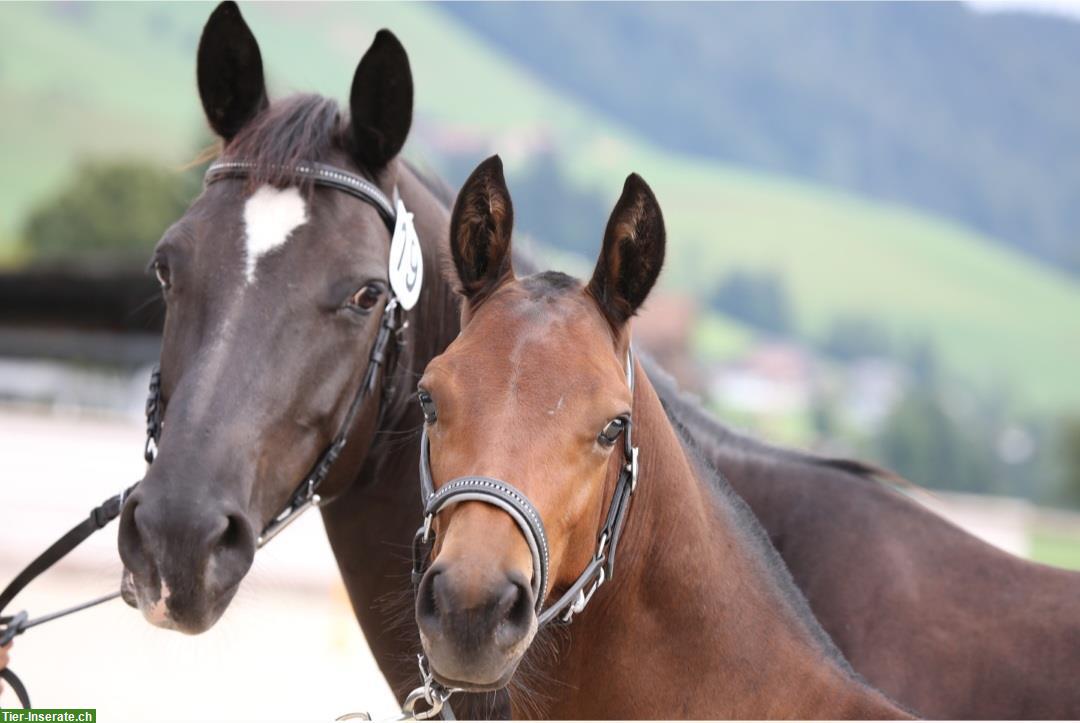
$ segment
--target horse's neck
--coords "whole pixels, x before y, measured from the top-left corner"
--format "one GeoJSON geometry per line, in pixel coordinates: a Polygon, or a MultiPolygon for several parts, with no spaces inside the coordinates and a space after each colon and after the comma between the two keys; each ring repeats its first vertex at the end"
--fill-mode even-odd
{"type": "Polygon", "coordinates": [[[516,715],[539,713],[556,718],[660,718],[889,717],[902,714],[877,693],[856,680],[800,605],[790,581],[770,567],[768,552],[752,530],[754,523],[708,482],[700,480],[676,437],[646,376],[640,372],[634,407],[635,442],[640,446],[641,473],[620,546],[614,578],[573,624],[565,653],[535,681],[529,681],[529,666],[523,666],[524,684],[539,694],[514,696],[516,715]],[[552,677],[566,686],[542,682],[552,677]],[[552,693],[548,702],[538,688],[552,693]]]}
{"type": "Polygon", "coordinates": [[[413,618],[408,549],[421,517],[418,471],[419,429],[423,421],[417,405],[410,403],[416,379],[431,358],[441,352],[458,333],[459,319],[452,290],[442,277],[443,254],[447,253],[448,210],[402,162],[398,182],[399,192],[413,219],[424,253],[424,278],[420,301],[407,315],[406,343],[395,365],[393,397],[382,401],[387,407],[381,427],[359,469],[353,470],[354,481],[323,513],[326,529],[354,610],[379,666],[400,699],[419,682],[415,660],[408,651],[420,649],[413,618]]]}

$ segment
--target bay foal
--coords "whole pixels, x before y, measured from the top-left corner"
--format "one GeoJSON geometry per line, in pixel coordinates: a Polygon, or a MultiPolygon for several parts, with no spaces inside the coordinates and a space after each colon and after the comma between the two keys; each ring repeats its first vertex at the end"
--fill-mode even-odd
{"type": "Polygon", "coordinates": [[[546,530],[543,556],[537,556],[519,522],[503,508],[472,498],[434,510],[435,550],[418,588],[417,621],[432,672],[443,684],[479,691],[505,687],[534,643],[544,602],[554,602],[596,558],[597,538],[626,462],[620,438],[631,430],[640,452],[640,473],[622,531],[617,569],[568,628],[553,659],[534,656],[528,667],[535,695],[509,694],[514,716],[573,718],[893,718],[907,714],[856,676],[817,623],[755,519],[723,480],[709,475],[683,448],[643,370],[635,367],[636,386],[627,381],[631,318],[647,296],[662,266],[665,241],[661,210],[646,183],[631,174],[611,216],[594,276],[586,286],[558,272],[517,279],[510,259],[512,206],[497,156],[477,167],[460,194],[451,217],[450,246],[464,304],[462,332],[444,353],[430,362],[420,383],[436,499],[453,488],[452,479],[504,481],[532,503],[546,530]]]}

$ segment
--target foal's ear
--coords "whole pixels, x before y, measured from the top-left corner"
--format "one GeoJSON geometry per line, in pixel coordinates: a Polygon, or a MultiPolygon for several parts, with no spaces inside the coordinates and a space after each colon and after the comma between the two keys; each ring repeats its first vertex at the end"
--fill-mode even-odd
{"type": "Polygon", "coordinates": [[[599,258],[588,289],[614,329],[618,330],[637,310],[644,301],[656,281],[663,263],[665,248],[665,229],[660,207],[652,191],[640,176],[632,174],[626,179],[622,193],[609,219],[599,258]]]}
{"type": "Polygon", "coordinates": [[[261,57],[257,41],[241,15],[235,2],[227,1],[219,4],[212,13],[203,30],[197,53],[197,81],[204,112],[213,130],[227,142],[241,130],[243,126],[268,105],[261,57]]]}
{"type": "Polygon", "coordinates": [[[456,199],[451,217],[450,234],[450,248],[461,291],[471,305],[477,305],[504,280],[513,276],[510,248],[513,223],[513,210],[510,195],[504,178],[502,162],[497,154],[483,162],[474,170],[463,186],[456,199]]]}
{"type": "Polygon", "coordinates": [[[370,170],[380,170],[397,155],[403,146],[411,126],[413,103],[413,82],[407,53],[395,35],[383,28],[377,33],[371,46],[361,60],[355,72],[350,95],[351,131],[356,157],[370,170]]]}

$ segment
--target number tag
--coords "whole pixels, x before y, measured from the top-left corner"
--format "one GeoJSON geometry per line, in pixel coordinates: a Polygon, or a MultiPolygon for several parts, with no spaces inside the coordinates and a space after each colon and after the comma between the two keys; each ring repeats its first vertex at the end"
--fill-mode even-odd
{"type": "Polygon", "coordinates": [[[390,285],[402,308],[409,311],[418,301],[423,281],[423,263],[421,246],[413,224],[413,214],[407,211],[402,201],[396,200],[396,224],[390,248],[389,269],[390,285]]]}

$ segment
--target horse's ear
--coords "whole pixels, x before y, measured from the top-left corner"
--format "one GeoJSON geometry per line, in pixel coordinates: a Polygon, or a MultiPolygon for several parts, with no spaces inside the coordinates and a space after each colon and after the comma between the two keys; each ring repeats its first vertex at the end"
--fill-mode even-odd
{"type": "Polygon", "coordinates": [[[450,236],[450,248],[461,291],[472,306],[477,305],[506,279],[514,277],[510,249],[513,221],[513,208],[504,177],[501,159],[497,154],[482,162],[470,175],[458,195],[451,215],[450,236]]]}
{"type": "Polygon", "coordinates": [[[622,193],[609,219],[599,258],[588,289],[613,328],[617,330],[633,315],[644,301],[656,281],[663,264],[665,249],[665,229],[660,207],[652,191],[640,176],[632,174],[626,179],[622,193]]]}
{"type": "Polygon", "coordinates": [[[237,134],[245,124],[268,105],[261,55],[256,39],[242,17],[235,2],[227,1],[219,4],[206,23],[199,43],[197,55],[197,82],[204,111],[213,130],[227,142],[237,134]]]}
{"type": "Polygon", "coordinates": [[[351,132],[357,159],[370,170],[380,170],[398,154],[403,146],[411,126],[413,103],[413,82],[407,53],[395,35],[383,28],[377,33],[371,46],[361,60],[355,72],[350,94],[351,132]]]}

